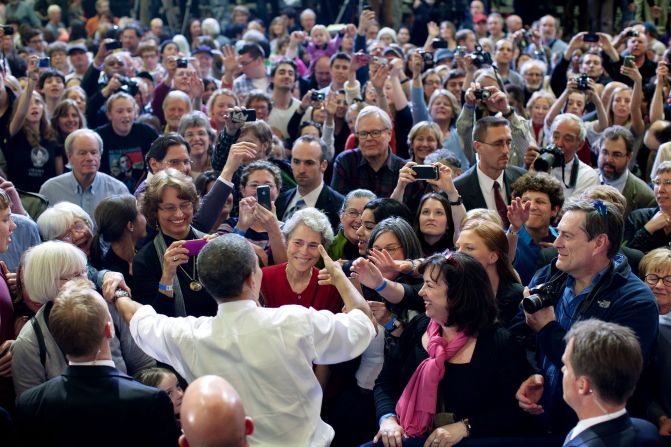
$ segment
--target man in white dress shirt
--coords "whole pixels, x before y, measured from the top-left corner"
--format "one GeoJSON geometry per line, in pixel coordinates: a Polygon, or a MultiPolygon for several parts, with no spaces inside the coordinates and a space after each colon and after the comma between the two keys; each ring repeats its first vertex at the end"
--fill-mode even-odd
{"type": "MultiPolygon", "coordinates": [[[[157,314],[150,306],[143,306],[125,297],[116,299],[117,309],[130,324],[131,333],[138,346],[151,356],[173,366],[189,383],[203,375],[213,374],[226,377],[238,392],[250,417],[254,418],[255,430],[249,439],[252,446],[329,446],[334,435],[333,429],[319,418],[322,399],[322,389],[313,371],[313,365],[339,363],[356,357],[364,351],[376,333],[368,304],[349,281],[338,264],[332,261],[320,245],[320,251],[329,274],[324,276],[322,283],[331,283],[337,288],[343,300],[347,313],[336,314],[293,305],[276,308],[259,308],[258,300],[262,277],[257,256],[244,238],[231,234],[211,240],[202,250],[197,261],[196,280],[202,283],[219,304],[216,317],[186,318],[172,318],[157,314]]],[[[175,243],[166,252],[164,259],[182,259],[187,250],[175,243]]]]}

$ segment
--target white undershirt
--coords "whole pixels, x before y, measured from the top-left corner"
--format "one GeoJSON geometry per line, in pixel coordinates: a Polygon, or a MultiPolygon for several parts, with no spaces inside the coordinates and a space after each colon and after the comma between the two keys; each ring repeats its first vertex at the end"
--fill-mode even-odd
{"type": "Polygon", "coordinates": [[[621,410],[601,416],[594,417],[585,419],[579,421],[572,431],[570,435],[570,440],[572,440],[579,435],[579,434],[595,425],[615,419],[625,414],[626,414],[626,408],[621,409],[621,410]]]}

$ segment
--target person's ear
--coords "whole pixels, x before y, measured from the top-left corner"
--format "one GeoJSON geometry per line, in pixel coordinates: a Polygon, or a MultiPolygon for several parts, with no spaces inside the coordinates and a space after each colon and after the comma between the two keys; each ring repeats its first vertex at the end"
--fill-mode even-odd
{"type": "Polygon", "coordinates": [[[326,159],[322,161],[320,165],[320,172],[323,173],[327,170],[329,161],[327,160],[326,159]]]}
{"type": "Polygon", "coordinates": [[[127,230],[132,233],[134,232],[134,223],[132,221],[128,221],[130,222],[127,222],[126,227],[127,230]]]}
{"type": "Polygon", "coordinates": [[[561,209],[561,207],[559,206],[555,206],[553,210],[552,208],[552,218],[556,218],[561,209]]]}
{"type": "Polygon", "coordinates": [[[189,447],[189,445],[188,440],[187,440],[185,435],[183,434],[181,434],[178,440],[178,443],[179,447],[189,447]]]}
{"type": "Polygon", "coordinates": [[[245,434],[248,436],[252,435],[254,430],[254,425],[253,421],[251,417],[247,416],[246,418],[245,416],[245,434]]]}
{"type": "Polygon", "coordinates": [[[108,320],[105,325],[104,332],[105,338],[109,339],[113,339],[115,334],[114,333],[114,326],[111,320],[108,320]]]}
{"type": "Polygon", "coordinates": [[[149,161],[149,166],[152,173],[153,174],[159,172],[160,168],[160,162],[158,161],[154,158],[150,158],[149,161]]]}

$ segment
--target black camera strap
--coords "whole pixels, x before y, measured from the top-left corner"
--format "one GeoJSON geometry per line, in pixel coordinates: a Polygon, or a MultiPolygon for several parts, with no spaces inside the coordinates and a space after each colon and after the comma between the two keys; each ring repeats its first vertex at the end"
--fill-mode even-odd
{"type": "Polygon", "coordinates": [[[572,189],[576,187],[579,167],[579,160],[577,155],[578,154],[574,155],[569,182],[569,184],[566,184],[565,177],[565,159],[562,159],[562,182],[566,188],[572,189]]]}

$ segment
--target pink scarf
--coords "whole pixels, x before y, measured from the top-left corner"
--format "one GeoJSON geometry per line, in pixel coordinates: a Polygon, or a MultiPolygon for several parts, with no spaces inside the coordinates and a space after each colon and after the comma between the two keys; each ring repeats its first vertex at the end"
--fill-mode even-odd
{"type": "Polygon", "coordinates": [[[401,425],[408,436],[417,437],[427,432],[431,427],[432,421],[436,411],[438,386],[445,373],[445,362],[454,356],[466,343],[469,337],[462,332],[458,333],[456,338],[448,343],[442,336],[439,324],[431,320],[426,331],[429,337],[427,349],[430,357],[424,360],[418,367],[407,384],[396,406],[396,412],[401,425]]]}

